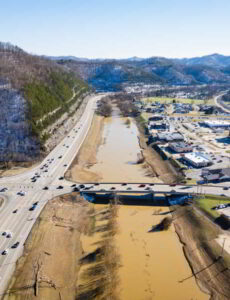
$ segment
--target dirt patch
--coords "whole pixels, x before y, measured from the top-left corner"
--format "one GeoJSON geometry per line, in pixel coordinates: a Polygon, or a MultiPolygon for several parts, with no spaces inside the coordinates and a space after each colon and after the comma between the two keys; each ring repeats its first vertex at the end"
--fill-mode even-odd
{"type": "Polygon", "coordinates": [[[9,286],[8,293],[4,298],[9,300],[32,299],[57,299],[74,300],[76,293],[76,284],[79,268],[79,260],[82,255],[82,251],[80,239],[80,234],[84,231],[88,230],[89,222],[89,204],[75,194],[71,194],[55,198],[48,203],[38,219],[29,236],[25,244],[23,256],[18,260],[15,272],[9,286]],[[36,291],[38,294],[37,298],[35,295],[36,291]]]}
{"type": "Polygon", "coordinates": [[[93,119],[91,127],[87,136],[80,150],[74,160],[68,171],[66,172],[65,177],[70,180],[80,182],[85,182],[89,181],[93,182],[97,182],[101,179],[99,175],[89,170],[89,168],[97,162],[96,158],[97,150],[99,146],[102,142],[102,135],[103,129],[104,117],[99,116],[95,115],[93,119]]]}
{"type": "Polygon", "coordinates": [[[0,172],[0,176],[3,177],[11,176],[20,174],[24,173],[24,172],[32,169],[39,165],[40,162],[32,162],[16,163],[10,162],[5,165],[1,166],[0,172]]]}
{"type": "Polygon", "coordinates": [[[181,284],[186,281],[192,279],[190,278],[195,277],[199,286],[205,291],[211,293],[211,299],[230,299],[230,291],[229,287],[230,277],[230,270],[228,266],[230,261],[230,257],[228,253],[222,250],[222,247],[215,241],[221,230],[207,218],[202,215],[196,208],[190,207],[180,207],[173,212],[174,223],[176,231],[183,246],[184,253],[190,265],[192,271],[191,275],[185,278],[181,278],[181,284]]]}

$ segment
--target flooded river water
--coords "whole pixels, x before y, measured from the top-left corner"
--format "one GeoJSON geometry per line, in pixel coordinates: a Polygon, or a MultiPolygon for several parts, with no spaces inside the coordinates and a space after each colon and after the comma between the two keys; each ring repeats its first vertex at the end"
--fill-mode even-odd
{"type": "MultiPolygon", "coordinates": [[[[120,280],[118,288],[121,300],[146,300],[150,299],[163,300],[202,300],[210,298],[200,290],[193,277],[180,283],[180,281],[191,275],[191,270],[183,254],[182,247],[172,225],[169,231],[149,233],[149,231],[154,224],[158,224],[165,215],[153,215],[157,210],[164,214],[168,212],[168,207],[132,206],[120,206],[117,219],[119,227],[119,232],[116,236],[116,243],[121,259],[121,266],[118,271],[120,280]]],[[[98,163],[91,168],[92,171],[100,174],[103,181],[154,182],[154,179],[145,176],[145,170],[139,165],[134,164],[140,151],[137,135],[138,131],[136,125],[131,122],[130,126],[124,125],[124,120],[115,114],[105,125],[103,134],[104,138],[104,143],[100,146],[97,157],[98,163]]]]}

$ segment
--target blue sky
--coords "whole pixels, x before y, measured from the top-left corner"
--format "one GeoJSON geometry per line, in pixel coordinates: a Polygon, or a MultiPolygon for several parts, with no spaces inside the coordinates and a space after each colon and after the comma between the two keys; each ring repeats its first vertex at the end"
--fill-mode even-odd
{"type": "Polygon", "coordinates": [[[230,55],[230,0],[109,0],[0,0],[0,41],[9,42],[17,45],[30,53],[52,55],[70,55],[93,58],[118,58],[135,56],[142,57],[158,56],[173,57],[190,57],[216,53],[230,55]]]}

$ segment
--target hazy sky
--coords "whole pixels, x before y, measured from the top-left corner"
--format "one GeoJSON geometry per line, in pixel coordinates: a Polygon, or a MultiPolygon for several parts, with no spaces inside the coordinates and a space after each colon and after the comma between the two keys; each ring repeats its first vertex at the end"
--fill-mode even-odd
{"type": "Polygon", "coordinates": [[[230,55],[230,0],[118,0],[0,0],[0,41],[9,42],[17,45],[27,51],[35,54],[58,55],[71,55],[82,57],[118,58],[135,56],[144,57],[156,56],[177,57],[187,57],[198,56],[215,53],[230,55]]]}

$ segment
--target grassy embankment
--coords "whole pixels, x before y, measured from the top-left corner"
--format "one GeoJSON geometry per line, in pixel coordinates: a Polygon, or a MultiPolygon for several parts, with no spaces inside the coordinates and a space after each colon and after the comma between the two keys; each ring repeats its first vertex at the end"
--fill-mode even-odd
{"type": "Polygon", "coordinates": [[[177,103],[194,104],[205,104],[210,105],[214,103],[213,100],[213,99],[206,100],[194,99],[184,99],[178,98],[160,97],[151,97],[147,98],[143,98],[142,100],[146,103],[150,103],[157,102],[166,104],[173,103],[177,103]]]}
{"type": "Polygon", "coordinates": [[[214,219],[220,216],[221,212],[221,210],[217,210],[211,209],[214,207],[220,204],[230,203],[230,198],[229,198],[222,196],[217,196],[207,195],[207,196],[196,199],[196,205],[210,217],[213,219],[214,219]]]}
{"type": "Polygon", "coordinates": [[[70,73],[58,72],[52,72],[49,76],[47,83],[42,82],[35,82],[29,83],[24,86],[24,93],[25,97],[28,101],[29,105],[29,111],[28,116],[31,126],[33,134],[41,139],[42,143],[49,137],[46,135],[41,136],[42,131],[48,126],[54,122],[61,117],[64,113],[69,111],[69,109],[80,97],[88,88],[86,84],[80,80],[76,79],[74,75],[70,73]],[[71,101],[67,101],[72,98],[74,86],[77,95],[71,101]],[[57,111],[53,114],[48,114],[57,109],[57,111]]]}

